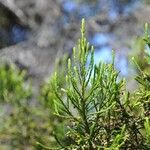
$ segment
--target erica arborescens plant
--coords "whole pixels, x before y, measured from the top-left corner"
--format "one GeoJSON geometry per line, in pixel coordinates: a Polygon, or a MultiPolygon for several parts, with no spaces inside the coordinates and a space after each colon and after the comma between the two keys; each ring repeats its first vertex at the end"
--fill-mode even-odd
{"type": "Polygon", "coordinates": [[[73,48],[73,55],[71,59],[68,59],[68,65],[66,73],[66,81],[62,87],[58,82],[60,78],[59,73],[56,72],[52,79],[52,91],[55,96],[50,100],[53,101],[54,111],[55,115],[64,119],[66,127],[66,136],[69,141],[68,144],[63,144],[55,134],[55,137],[60,147],[55,149],[74,150],[103,150],[136,149],[149,149],[149,143],[150,145],[149,136],[150,125],[149,116],[150,109],[149,104],[150,99],[149,94],[149,87],[150,83],[149,76],[145,76],[145,73],[135,79],[141,84],[139,89],[134,93],[130,93],[125,89],[125,85],[124,80],[118,79],[119,72],[115,70],[114,63],[114,54],[112,54],[112,63],[108,64],[100,62],[98,65],[94,64],[94,47],[89,44],[85,36],[85,22],[83,18],[81,28],[81,37],[78,41],[77,46],[73,48]],[[90,58],[90,61],[87,60],[90,58]]]}

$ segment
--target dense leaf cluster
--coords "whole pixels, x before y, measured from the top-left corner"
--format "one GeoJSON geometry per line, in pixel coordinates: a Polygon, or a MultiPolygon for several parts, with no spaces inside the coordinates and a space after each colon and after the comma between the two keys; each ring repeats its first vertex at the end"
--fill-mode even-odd
{"type": "MultiPolygon", "coordinates": [[[[60,141],[56,135],[56,139],[61,147],[57,149],[63,149],[90,150],[96,150],[107,149],[111,150],[124,149],[138,149],[142,150],[146,149],[150,149],[150,79],[150,75],[142,71],[134,59],[134,61],[140,71],[140,75],[135,78],[138,82],[139,86],[138,90],[133,93],[128,92],[125,87],[125,81],[118,78],[119,73],[115,70],[114,61],[114,56],[111,64],[99,63],[99,65],[94,65],[94,48],[87,41],[85,37],[85,25],[84,20],[82,20],[81,33],[81,39],[79,39],[77,47],[73,47],[73,55],[72,59],[68,59],[68,65],[66,75],[66,79],[65,86],[61,86],[59,80],[59,73],[55,73],[51,83],[52,90],[51,91],[56,97],[48,100],[53,102],[56,116],[63,118],[66,122],[67,128],[66,135],[70,141],[69,145],[65,145],[60,141]],[[87,61],[90,56],[90,62],[87,61]]],[[[149,46],[149,38],[148,31],[146,26],[146,33],[144,39],[149,46]]],[[[150,55],[147,55],[147,59],[150,60],[150,55]]]]}

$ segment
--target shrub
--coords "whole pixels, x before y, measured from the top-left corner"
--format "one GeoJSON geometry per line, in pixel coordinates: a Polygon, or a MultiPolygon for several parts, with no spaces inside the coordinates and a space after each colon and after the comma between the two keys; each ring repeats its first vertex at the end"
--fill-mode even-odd
{"type": "Polygon", "coordinates": [[[24,99],[25,99],[31,95],[31,92],[29,86],[28,86],[24,83],[25,73],[24,71],[20,72],[14,65],[2,64],[0,66],[0,100],[1,104],[3,102],[15,103],[14,102],[18,101],[18,102],[24,99]]]}
{"type": "Polygon", "coordinates": [[[1,122],[3,122],[0,126],[0,132],[1,146],[4,145],[8,146],[9,145],[14,146],[19,148],[18,143],[23,143],[24,140],[23,135],[23,131],[27,132],[26,131],[27,123],[27,110],[26,106],[28,103],[31,96],[31,88],[29,84],[25,83],[25,72],[20,70],[13,65],[11,64],[2,63],[0,66],[0,94],[1,112],[1,122]]]}
{"type": "MultiPolygon", "coordinates": [[[[105,149],[103,150],[132,149],[150,149],[150,134],[149,136],[150,124],[149,116],[150,108],[150,76],[142,71],[134,59],[134,61],[140,71],[140,75],[135,78],[139,84],[139,88],[136,92],[131,93],[126,90],[124,80],[121,80],[118,78],[119,72],[115,70],[114,61],[114,53],[113,56],[113,60],[111,64],[99,63],[99,65],[94,65],[94,47],[90,45],[87,41],[85,37],[85,24],[83,18],[81,29],[81,38],[79,39],[77,47],[73,47],[73,58],[68,60],[68,65],[66,73],[66,80],[64,85],[62,86],[59,81],[60,80],[59,73],[56,72],[51,81],[51,93],[53,96],[48,98],[54,105],[55,115],[65,120],[66,130],[66,136],[69,140],[69,143],[65,144],[60,141],[56,134],[56,140],[60,146],[58,149],[64,149],[68,150],[72,149],[81,150],[98,150],[105,149]],[[87,61],[88,57],[90,57],[90,61],[88,64],[87,61]]],[[[146,35],[144,39],[149,46],[149,36],[146,30],[146,35]]],[[[46,149],[50,149],[40,144],[38,144],[42,147],[46,149]]],[[[147,58],[150,59],[150,55],[147,55],[147,58]]]]}
{"type": "Polygon", "coordinates": [[[13,149],[17,150],[30,149],[38,149],[38,147],[36,147],[36,141],[39,141],[43,143],[47,143],[49,142],[52,144],[50,145],[55,144],[54,138],[48,134],[52,132],[51,123],[49,120],[49,116],[48,112],[43,105],[39,104],[36,100],[36,105],[34,106],[33,104],[32,87],[29,83],[27,78],[26,77],[25,71],[21,71],[15,66],[11,64],[4,64],[4,63],[0,65],[0,123],[0,149],[8,150],[13,149]],[[45,134],[44,138],[40,136],[42,135],[40,134],[45,134]]]}

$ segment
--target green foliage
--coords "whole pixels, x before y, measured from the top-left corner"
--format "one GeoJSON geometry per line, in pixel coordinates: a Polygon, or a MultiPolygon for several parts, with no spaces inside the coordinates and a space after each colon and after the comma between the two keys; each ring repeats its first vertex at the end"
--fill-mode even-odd
{"type": "Polygon", "coordinates": [[[16,66],[11,65],[1,64],[0,67],[0,102],[7,102],[12,103],[16,101],[18,101],[18,102],[30,96],[31,94],[31,92],[29,86],[24,84],[25,72],[23,71],[21,72],[14,67],[16,66]]]}
{"type": "Polygon", "coordinates": [[[48,112],[42,104],[36,104],[35,106],[32,104],[34,100],[31,94],[32,94],[32,88],[28,81],[27,77],[26,79],[25,71],[21,71],[16,67],[14,65],[2,64],[0,66],[0,149],[9,150],[35,149],[39,149],[36,146],[36,141],[39,141],[46,144],[47,143],[51,143],[51,145],[55,144],[55,140],[54,139],[50,134],[53,130],[51,129],[52,125],[49,119],[50,117],[48,112]],[[41,138],[41,134],[43,134],[46,136],[42,137],[41,138]]]}
{"type": "MultiPolygon", "coordinates": [[[[57,141],[60,146],[58,149],[94,150],[109,149],[115,150],[124,149],[149,149],[149,123],[150,101],[150,95],[149,91],[150,79],[149,75],[143,72],[139,66],[136,61],[134,61],[141,72],[140,76],[137,76],[136,79],[139,83],[139,89],[133,93],[129,93],[125,88],[125,81],[118,78],[119,73],[114,69],[114,53],[113,56],[113,60],[111,64],[99,63],[99,65],[94,65],[94,48],[87,41],[85,37],[85,23],[83,18],[81,29],[81,37],[78,42],[77,47],[73,47],[73,55],[72,59],[68,59],[68,66],[66,74],[66,80],[64,85],[62,87],[59,83],[59,73],[55,73],[51,81],[51,91],[54,95],[53,100],[52,98],[55,109],[55,113],[59,118],[63,118],[67,127],[66,132],[66,136],[70,139],[70,143],[65,145],[61,142],[57,136],[55,136],[57,141]],[[88,57],[90,57],[90,63],[87,62],[88,57]]],[[[149,46],[148,39],[148,34],[145,39],[144,39],[149,46]]],[[[42,144],[41,147],[45,147],[42,144]]]]}
{"type": "MultiPolygon", "coordinates": [[[[65,129],[63,124],[63,120],[62,118],[58,118],[53,114],[55,110],[55,104],[54,102],[57,98],[54,92],[53,91],[53,83],[54,75],[52,75],[48,80],[47,82],[42,85],[41,89],[40,98],[41,102],[45,109],[49,110],[48,111],[51,124],[52,127],[54,132],[51,134],[57,134],[57,135],[61,140],[62,141],[66,139],[64,139],[65,129]]],[[[63,87],[65,82],[66,67],[67,55],[66,55],[60,60],[56,60],[55,70],[58,71],[58,75],[59,77],[57,81],[59,87],[63,87]]],[[[57,89],[59,90],[60,93],[61,91],[61,89],[57,89]]]]}
{"type": "MultiPolygon", "coordinates": [[[[43,101],[44,106],[48,108],[48,109],[51,108],[50,112],[53,112],[54,110],[54,103],[53,103],[54,101],[52,100],[56,99],[56,97],[53,91],[53,86],[52,88],[53,80],[53,74],[48,80],[47,82],[43,84],[41,88],[41,92],[40,97],[42,103],[43,101]]],[[[65,68],[67,64],[66,62],[67,60],[67,55],[66,55],[60,60],[56,60],[55,70],[58,71],[58,75],[59,77],[57,81],[57,82],[59,86],[59,87],[63,87],[65,82],[65,78],[66,70],[65,68]]]]}
{"type": "Polygon", "coordinates": [[[145,120],[144,124],[145,128],[145,131],[147,143],[149,143],[149,148],[150,146],[150,121],[148,117],[146,117],[145,120]]]}
{"type": "Polygon", "coordinates": [[[4,145],[8,145],[6,144],[8,143],[15,146],[22,138],[22,143],[23,141],[22,135],[23,129],[26,133],[27,123],[27,117],[26,115],[27,109],[25,106],[28,102],[28,100],[31,96],[31,89],[29,85],[30,84],[25,83],[25,73],[23,70],[22,72],[17,69],[14,65],[2,64],[0,66],[0,93],[1,113],[1,122],[3,122],[0,127],[0,135],[1,143],[4,143],[4,145]]]}
{"type": "MultiPolygon", "coordinates": [[[[126,149],[130,150],[135,149],[145,150],[150,149],[150,72],[139,64],[141,62],[134,58],[133,60],[137,69],[139,74],[135,79],[138,82],[139,86],[137,90],[131,93],[126,90],[125,80],[121,80],[119,76],[119,72],[115,70],[114,61],[115,60],[114,53],[112,53],[113,60],[111,64],[107,64],[101,62],[97,65],[94,64],[94,47],[88,43],[85,37],[85,23],[83,18],[81,29],[81,37],[78,41],[77,46],[73,48],[73,53],[72,58],[67,59],[66,57],[56,65],[56,72],[41,89],[40,100],[34,106],[32,102],[38,97],[32,97],[32,92],[31,87],[25,77],[25,71],[21,72],[15,66],[2,64],[0,67],[0,120],[1,124],[0,125],[0,149],[13,149],[18,150],[23,149],[40,150],[45,149],[84,150],[115,150],[126,149]],[[48,148],[52,146],[57,148],[48,148]],[[88,57],[91,60],[88,62],[88,57]],[[38,143],[36,146],[36,140],[38,143]]],[[[150,37],[148,33],[148,26],[146,23],[145,28],[145,35],[142,42],[143,46],[143,60],[146,65],[150,63],[150,37]],[[147,46],[145,52],[145,43],[147,46]]]]}
{"type": "Polygon", "coordinates": [[[139,68],[143,71],[146,72],[150,73],[150,55],[149,57],[150,53],[149,55],[150,43],[150,37],[148,33],[148,25],[146,22],[145,27],[145,32],[143,37],[139,37],[133,42],[132,51],[132,57],[134,54],[134,56],[139,67],[138,67],[136,66],[138,65],[134,66],[138,68],[136,68],[135,68],[138,73],[140,73],[140,72],[139,68]]]}

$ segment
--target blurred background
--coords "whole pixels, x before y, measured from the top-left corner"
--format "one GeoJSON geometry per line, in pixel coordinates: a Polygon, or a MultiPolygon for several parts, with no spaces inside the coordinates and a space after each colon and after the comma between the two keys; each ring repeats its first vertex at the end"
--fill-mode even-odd
{"type": "Polygon", "coordinates": [[[47,76],[52,72],[55,58],[61,57],[65,53],[71,53],[72,48],[75,44],[79,36],[80,22],[82,18],[86,18],[87,28],[87,35],[89,42],[95,46],[95,62],[97,63],[101,60],[110,62],[111,58],[111,51],[113,48],[116,52],[116,66],[120,71],[123,76],[126,76],[133,71],[129,67],[128,56],[131,50],[135,49],[134,44],[135,40],[145,32],[143,32],[144,22],[150,22],[150,4],[149,0],[54,0],[4,0],[0,0],[0,55],[3,59],[4,57],[29,70],[28,71],[29,75],[38,79],[36,82],[38,82],[47,76]]]}
{"type": "MultiPolygon", "coordinates": [[[[112,49],[115,50],[116,56],[116,68],[120,71],[120,75],[127,78],[129,84],[127,88],[131,90],[135,89],[135,83],[132,83],[136,71],[130,61],[132,56],[137,56],[141,65],[144,67],[142,51],[145,48],[143,42],[140,37],[144,34],[144,25],[146,22],[150,23],[150,0],[0,0],[0,61],[5,61],[13,63],[21,70],[25,69],[27,73],[27,77],[31,77],[32,81],[33,93],[38,96],[39,90],[44,81],[50,76],[54,69],[55,61],[62,58],[62,56],[66,53],[71,56],[73,45],[74,47],[80,35],[80,25],[82,17],[86,19],[87,40],[95,47],[95,63],[101,61],[110,62],[111,60],[112,49]]],[[[38,140],[47,144],[47,138],[41,138],[41,135],[47,134],[45,135],[49,138],[53,130],[47,128],[52,125],[50,120],[50,126],[46,119],[51,117],[38,104],[38,106],[34,95],[31,103],[34,108],[32,114],[32,124],[30,128],[35,128],[36,124],[40,126],[37,130],[38,130],[39,135],[34,136],[35,131],[30,133],[29,137],[24,132],[27,126],[22,129],[23,134],[22,138],[25,138],[24,142],[19,143],[17,138],[10,138],[9,135],[16,133],[18,126],[12,132],[4,132],[8,128],[0,126],[1,137],[0,138],[0,148],[6,150],[12,147],[12,149],[21,146],[17,149],[34,149],[33,143],[38,140]],[[12,145],[9,147],[2,147],[1,145],[12,145]],[[15,144],[11,141],[17,141],[15,144]],[[39,112],[36,111],[38,107],[39,112]],[[43,121],[43,116],[45,117],[43,121]]],[[[9,105],[3,111],[2,109],[3,115],[6,111],[9,115],[14,111],[8,113],[9,105]]],[[[26,115],[29,116],[30,112],[27,112],[26,115]]],[[[20,132],[18,134],[20,135],[22,132],[20,132]]],[[[11,121],[6,120],[10,123],[11,121]]]]}

